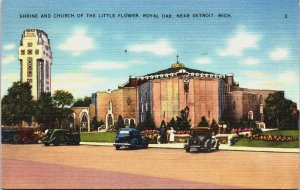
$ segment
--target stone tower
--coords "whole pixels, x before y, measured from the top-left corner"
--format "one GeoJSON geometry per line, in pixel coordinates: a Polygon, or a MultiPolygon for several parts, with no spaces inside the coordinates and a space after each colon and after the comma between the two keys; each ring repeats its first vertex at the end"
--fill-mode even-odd
{"type": "Polygon", "coordinates": [[[47,34],[43,31],[38,29],[26,29],[23,33],[21,37],[19,49],[20,71],[20,80],[23,82],[29,82],[32,87],[32,95],[34,99],[38,99],[42,92],[51,92],[51,73],[52,57],[52,53],[50,45],[50,41],[47,34]]]}

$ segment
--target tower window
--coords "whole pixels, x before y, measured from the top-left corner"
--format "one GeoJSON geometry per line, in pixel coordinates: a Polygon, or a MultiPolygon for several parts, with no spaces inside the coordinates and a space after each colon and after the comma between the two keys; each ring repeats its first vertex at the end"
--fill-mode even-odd
{"type": "Polygon", "coordinates": [[[25,55],[25,50],[21,50],[21,55],[25,55]]]}
{"type": "Polygon", "coordinates": [[[27,79],[28,84],[29,83],[32,83],[32,79],[27,79]]]}
{"type": "Polygon", "coordinates": [[[27,62],[28,60],[28,63],[32,64],[32,57],[28,57],[27,62]]]}
{"type": "Polygon", "coordinates": [[[39,54],[39,50],[37,48],[35,51],[36,56],[37,55],[39,54]]]}
{"type": "Polygon", "coordinates": [[[32,50],[30,49],[28,49],[27,52],[28,55],[32,55],[32,50]]]}
{"type": "Polygon", "coordinates": [[[27,77],[32,77],[32,71],[28,71],[27,75],[29,76],[27,77]]]}
{"type": "Polygon", "coordinates": [[[210,111],[208,111],[208,118],[210,118],[210,111]]]}
{"type": "Polygon", "coordinates": [[[32,47],[33,44],[30,42],[28,43],[27,44],[28,47],[32,47]]]}
{"type": "Polygon", "coordinates": [[[235,105],[235,101],[233,101],[233,107],[234,111],[236,107],[235,105]]]}
{"type": "Polygon", "coordinates": [[[46,59],[46,77],[48,80],[49,76],[49,63],[46,59]]]}

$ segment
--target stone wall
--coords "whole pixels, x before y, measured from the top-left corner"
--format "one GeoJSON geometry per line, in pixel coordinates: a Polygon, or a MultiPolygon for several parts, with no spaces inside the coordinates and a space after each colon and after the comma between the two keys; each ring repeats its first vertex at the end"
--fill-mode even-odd
{"type": "Polygon", "coordinates": [[[108,113],[109,102],[111,101],[112,105],[112,112],[114,123],[116,123],[118,119],[118,116],[121,115],[125,121],[126,118],[130,119],[134,119],[136,124],[138,121],[137,100],[137,88],[131,87],[124,87],[126,88],[122,88],[115,90],[107,92],[97,92],[97,117],[98,121],[103,120],[105,124],[106,122],[106,117],[108,113]]]}

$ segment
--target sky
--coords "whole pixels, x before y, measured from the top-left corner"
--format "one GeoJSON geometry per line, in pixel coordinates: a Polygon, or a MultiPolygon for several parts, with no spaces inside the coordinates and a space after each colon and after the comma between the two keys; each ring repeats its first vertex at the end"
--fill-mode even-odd
{"type": "Polygon", "coordinates": [[[299,5],[297,0],[225,0],[219,1],[209,0],[205,1],[177,0],[154,1],[150,0],[87,0],[3,0],[2,5],[1,75],[1,97],[6,94],[8,89],[14,81],[20,80],[20,64],[18,58],[18,48],[21,36],[25,29],[32,28],[44,30],[49,36],[53,55],[52,74],[52,92],[59,89],[67,90],[73,94],[75,98],[82,98],[98,91],[116,88],[127,81],[130,75],[141,76],[160,70],[166,69],[176,62],[176,55],[179,54],[179,61],[187,67],[224,75],[233,72],[235,81],[239,82],[240,86],[246,88],[284,90],[286,98],[291,99],[299,105],[299,58],[300,48],[299,5]],[[37,14],[38,18],[24,18],[25,14],[37,14]],[[60,18],[61,14],[69,14],[72,18],[60,18]],[[128,18],[125,14],[133,14],[138,17],[128,18]],[[88,17],[88,14],[95,14],[95,17],[88,17]],[[50,16],[41,18],[43,14],[50,16]]]}

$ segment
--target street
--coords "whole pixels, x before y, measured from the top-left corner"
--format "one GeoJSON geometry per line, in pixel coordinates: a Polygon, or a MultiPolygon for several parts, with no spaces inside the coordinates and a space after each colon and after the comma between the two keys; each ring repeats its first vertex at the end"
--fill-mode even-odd
{"type": "Polygon", "coordinates": [[[112,188],[176,188],[180,189],[187,188],[199,189],[242,188],[254,188],[291,189],[298,188],[299,180],[299,153],[246,152],[234,151],[216,151],[209,153],[187,153],[182,149],[167,149],[153,148],[137,150],[122,150],[116,151],[113,147],[93,146],[84,145],[76,146],[52,146],[46,147],[40,144],[28,145],[20,145],[2,144],[2,188],[10,189],[23,188],[37,189],[70,188],[87,188],[91,189],[112,188]]]}

